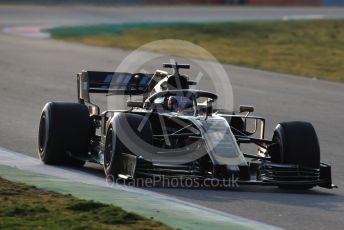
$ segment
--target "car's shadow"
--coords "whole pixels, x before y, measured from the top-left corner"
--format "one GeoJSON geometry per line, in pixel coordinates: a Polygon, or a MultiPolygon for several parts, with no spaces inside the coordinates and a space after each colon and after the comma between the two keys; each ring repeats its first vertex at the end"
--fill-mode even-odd
{"type": "MultiPolygon", "coordinates": [[[[317,187],[309,190],[302,190],[282,189],[272,186],[240,185],[236,188],[212,187],[194,187],[172,186],[166,186],[166,184],[157,183],[155,186],[140,186],[134,186],[139,188],[190,201],[203,202],[212,202],[221,203],[225,202],[229,204],[238,202],[239,201],[256,201],[274,204],[281,204],[317,208],[330,211],[339,211],[343,212],[344,200],[344,195],[342,194],[342,190],[338,189],[329,190],[317,187]]],[[[102,167],[94,164],[87,164],[85,167],[72,170],[88,173],[93,176],[99,177],[99,179],[105,180],[106,178],[102,167]]],[[[132,186],[129,182],[128,186],[132,186]]]]}

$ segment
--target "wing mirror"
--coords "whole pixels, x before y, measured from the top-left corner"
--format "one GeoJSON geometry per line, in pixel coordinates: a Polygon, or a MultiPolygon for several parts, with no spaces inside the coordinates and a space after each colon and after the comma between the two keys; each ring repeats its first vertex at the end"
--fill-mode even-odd
{"type": "Polygon", "coordinates": [[[212,116],[213,112],[213,103],[215,101],[211,99],[207,99],[206,108],[206,118],[207,120],[208,116],[212,116]]]}
{"type": "Polygon", "coordinates": [[[127,105],[128,107],[132,107],[143,108],[144,103],[140,101],[127,101],[127,105]]]}
{"type": "Polygon", "coordinates": [[[240,113],[248,112],[249,113],[254,112],[254,107],[250,105],[240,105],[239,108],[240,113]]]}
{"type": "Polygon", "coordinates": [[[239,112],[242,113],[246,113],[246,114],[243,118],[244,126],[244,130],[252,135],[256,132],[257,128],[257,120],[255,120],[254,127],[253,131],[249,131],[248,129],[250,128],[246,127],[249,125],[247,123],[248,117],[250,114],[250,113],[254,112],[254,107],[250,105],[240,105],[239,108],[239,112]]]}

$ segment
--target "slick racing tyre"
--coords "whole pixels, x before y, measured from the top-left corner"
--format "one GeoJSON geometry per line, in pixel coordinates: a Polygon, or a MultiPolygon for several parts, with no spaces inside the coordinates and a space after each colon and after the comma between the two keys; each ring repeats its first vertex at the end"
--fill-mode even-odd
{"type": "MultiPolygon", "coordinates": [[[[120,172],[120,168],[122,167],[120,159],[122,154],[124,153],[132,155],[139,156],[140,153],[130,151],[126,145],[132,144],[134,143],[123,143],[123,139],[120,137],[119,133],[128,133],[128,129],[129,130],[133,131],[135,136],[149,145],[153,144],[152,143],[152,130],[150,122],[147,119],[139,132],[138,128],[142,122],[146,117],[139,115],[135,114],[123,113],[115,115],[108,129],[106,136],[104,155],[104,170],[106,175],[111,177],[115,180],[120,172]]],[[[146,148],[142,146],[141,149],[146,148]]]]}
{"type": "MultiPolygon", "coordinates": [[[[305,122],[285,122],[277,125],[273,135],[273,142],[278,144],[279,151],[277,151],[278,156],[272,156],[273,159],[277,159],[277,163],[291,164],[295,164],[301,166],[301,167],[319,169],[320,167],[320,149],[318,140],[317,135],[314,128],[311,123],[305,122]]],[[[311,185],[295,185],[291,186],[279,186],[283,188],[304,189],[308,189],[314,187],[311,185]]]]}
{"type": "Polygon", "coordinates": [[[38,153],[40,158],[45,164],[58,165],[66,165],[80,167],[84,165],[85,161],[79,160],[72,156],[87,156],[90,136],[90,121],[88,108],[84,105],[76,103],[54,102],[49,102],[44,106],[40,119],[38,141],[39,149],[38,153]]]}

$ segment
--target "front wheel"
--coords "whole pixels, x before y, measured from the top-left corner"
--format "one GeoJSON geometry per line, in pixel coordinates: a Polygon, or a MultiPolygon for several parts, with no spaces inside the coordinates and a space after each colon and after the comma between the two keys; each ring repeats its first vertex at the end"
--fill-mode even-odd
{"type": "MultiPolygon", "coordinates": [[[[273,142],[278,145],[278,150],[271,156],[273,160],[277,163],[291,164],[295,164],[301,166],[301,167],[319,169],[320,167],[320,149],[318,140],[317,135],[314,128],[311,123],[305,122],[300,122],[287,122],[281,123],[277,125],[273,135],[273,142]]],[[[280,188],[305,189],[309,189],[315,187],[312,185],[298,185],[286,186],[284,185],[280,188]]]]}
{"type": "Polygon", "coordinates": [[[142,141],[150,146],[152,145],[152,130],[150,122],[147,119],[146,121],[144,116],[135,114],[125,113],[121,113],[114,116],[112,121],[108,129],[106,136],[105,146],[104,153],[104,170],[106,175],[112,177],[113,180],[117,178],[121,168],[126,167],[122,165],[121,158],[121,154],[128,154],[136,156],[140,156],[140,151],[144,150],[149,151],[147,149],[147,145],[140,146],[140,144],[134,140],[142,141]],[[137,151],[133,151],[133,148],[130,148],[130,145],[138,145],[137,151]],[[129,138],[125,138],[123,134],[128,134],[129,138]],[[144,124],[139,131],[138,127],[141,125],[140,124],[144,124]]]}

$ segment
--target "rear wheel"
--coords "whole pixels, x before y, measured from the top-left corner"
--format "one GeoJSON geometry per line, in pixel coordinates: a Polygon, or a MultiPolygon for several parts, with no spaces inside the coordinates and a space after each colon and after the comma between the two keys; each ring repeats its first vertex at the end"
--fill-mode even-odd
{"type": "MultiPolygon", "coordinates": [[[[320,149],[318,139],[314,128],[311,123],[305,122],[287,122],[278,124],[274,132],[273,138],[273,142],[278,143],[278,150],[271,156],[273,160],[277,163],[296,164],[302,167],[311,168],[320,168],[320,149]]],[[[304,189],[308,189],[313,187],[313,185],[300,185],[286,186],[284,185],[280,188],[304,189]]]]}
{"type": "Polygon", "coordinates": [[[40,159],[46,164],[75,166],[81,167],[86,162],[72,157],[73,156],[84,156],[87,154],[88,150],[90,131],[90,121],[88,109],[85,105],[75,103],[53,102],[48,102],[45,106],[42,112],[40,120],[38,140],[38,146],[39,148],[38,152],[40,159]]]}

